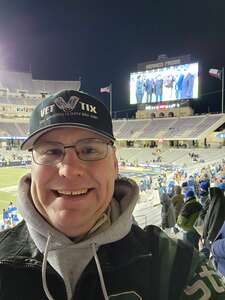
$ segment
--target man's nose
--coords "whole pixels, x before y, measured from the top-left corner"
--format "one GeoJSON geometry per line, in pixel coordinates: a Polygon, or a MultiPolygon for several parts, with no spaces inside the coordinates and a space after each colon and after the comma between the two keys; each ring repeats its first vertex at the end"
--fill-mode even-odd
{"type": "Polygon", "coordinates": [[[68,148],[70,149],[66,149],[65,155],[63,161],[58,165],[59,171],[59,175],[62,176],[66,177],[77,176],[81,176],[84,174],[86,167],[86,162],[79,159],[76,152],[74,148],[68,148]]]}

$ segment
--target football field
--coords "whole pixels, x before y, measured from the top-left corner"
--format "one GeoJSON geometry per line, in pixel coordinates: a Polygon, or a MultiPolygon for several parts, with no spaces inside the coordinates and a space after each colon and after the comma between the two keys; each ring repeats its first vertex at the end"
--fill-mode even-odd
{"type": "Polygon", "coordinates": [[[10,201],[15,202],[16,198],[17,191],[17,187],[20,177],[29,172],[29,168],[11,167],[7,167],[5,168],[0,168],[0,210],[2,213],[2,209],[8,207],[10,201]]]}

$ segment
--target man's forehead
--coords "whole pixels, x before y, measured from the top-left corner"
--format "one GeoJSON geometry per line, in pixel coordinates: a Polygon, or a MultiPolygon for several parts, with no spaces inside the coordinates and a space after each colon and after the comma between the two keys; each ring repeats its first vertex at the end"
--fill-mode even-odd
{"type": "Polygon", "coordinates": [[[100,134],[97,133],[89,129],[86,129],[74,127],[63,127],[59,128],[56,128],[52,129],[40,136],[36,143],[42,141],[49,141],[47,140],[55,141],[59,141],[59,138],[65,140],[69,139],[73,139],[80,138],[78,139],[91,138],[96,138],[101,139],[107,141],[108,139],[100,134]]]}

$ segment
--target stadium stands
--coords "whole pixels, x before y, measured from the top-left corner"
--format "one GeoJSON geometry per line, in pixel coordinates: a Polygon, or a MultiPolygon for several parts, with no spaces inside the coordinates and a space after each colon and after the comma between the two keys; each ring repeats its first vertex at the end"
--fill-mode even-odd
{"type": "Polygon", "coordinates": [[[182,167],[187,164],[190,167],[194,167],[199,164],[206,163],[211,163],[222,160],[225,155],[225,149],[221,148],[222,149],[200,149],[196,148],[192,149],[182,149],[170,148],[163,151],[159,154],[160,158],[160,161],[157,161],[157,156],[153,148],[132,148],[118,147],[118,156],[119,160],[132,163],[132,164],[137,165],[145,164],[151,165],[156,162],[159,165],[172,165],[178,167],[182,167]],[[189,156],[190,152],[194,152],[198,157],[196,161],[189,156]]]}
{"type": "MultiPolygon", "coordinates": [[[[115,136],[118,142],[118,146],[119,160],[126,161],[136,164],[156,163],[159,164],[174,164],[181,165],[186,163],[187,161],[194,165],[197,161],[192,161],[188,154],[192,146],[192,142],[205,139],[222,125],[225,124],[225,114],[207,114],[205,115],[178,117],[174,117],[147,119],[133,119],[113,120],[113,125],[115,136]],[[156,153],[154,146],[159,145],[159,141],[164,142],[161,153],[156,153]],[[128,141],[132,141],[133,148],[120,147],[128,141]],[[189,149],[176,149],[184,146],[189,149]],[[177,147],[170,148],[172,145],[177,147]]],[[[0,70],[0,142],[6,142],[0,146],[7,149],[6,144],[7,142],[10,149],[20,145],[17,143],[13,143],[12,140],[16,139],[20,140],[27,135],[29,118],[31,112],[36,104],[45,96],[65,88],[70,89],[80,89],[80,81],[61,81],[41,80],[33,79],[31,73],[0,70]]],[[[195,153],[199,155],[201,161],[220,159],[224,157],[223,149],[212,149],[212,146],[209,152],[207,149],[200,149],[194,148],[195,153]]],[[[216,146],[220,144],[218,140],[216,146]]]]}
{"type": "Polygon", "coordinates": [[[32,107],[36,105],[41,100],[41,96],[37,95],[35,96],[29,95],[29,98],[28,95],[26,97],[22,96],[19,94],[14,94],[14,97],[13,95],[9,95],[5,96],[0,95],[0,104],[4,104],[21,105],[25,105],[32,106],[32,107]]]}
{"type": "Polygon", "coordinates": [[[80,88],[80,81],[58,81],[40,80],[36,80],[32,78],[32,74],[31,73],[19,72],[15,72],[4,70],[0,70],[0,88],[2,88],[7,89],[9,92],[13,93],[17,93],[20,91],[29,94],[39,94],[43,92],[45,92],[50,93],[48,94],[54,93],[62,89],[70,89],[79,90],[80,88]]]}
{"type": "MultiPolygon", "coordinates": [[[[128,140],[130,136],[131,137],[134,139],[139,136],[139,132],[142,132],[143,129],[146,125],[146,120],[140,120],[132,120],[132,122],[128,121],[129,125],[128,127],[126,121],[123,121],[123,124],[118,128],[117,126],[117,131],[115,131],[115,134],[117,138],[128,140]]],[[[115,123],[116,125],[116,120],[115,123]]]]}
{"type": "Polygon", "coordinates": [[[80,88],[80,82],[78,81],[58,81],[40,80],[32,80],[32,90],[34,94],[40,93],[40,91],[46,91],[50,94],[55,93],[55,92],[66,88],[67,89],[79,90],[80,88]]]}
{"type": "Polygon", "coordinates": [[[165,134],[169,127],[171,127],[174,121],[174,120],[170,118],[168,118],[163,119],[155,119],[148,121],[148,122],[142,132],[141,131],[138,138],[143,139],[147,139],[154,140],[164,138],[165,134]]]}
{"type": "Polygon", "coordinates": [[[43,97],[56,92],[62,89],[69,89],[80,90],[80,81],[60,81],[38,80],[33,79],[31,73],[27,72],[17,72],[0,69],[0,135],[1,139],[0,142],[9,143],[9,148],[16,145],[10,140],[19,140],[27,135],[29,118],[34,107],[41,101],[43,97]]]}
{"type": "Polygon", "coordinates": [[[32,91],[32,78],[31,73],[18,72],[14,72],[5,70],[0,70],[0,87],[8,89],[11,92],[17,92],[18,90],[31,91],[32,91]]]}
{"type": "Polygon", "coordinates": [[[209,133],[218,128],[225,122],[225,114],[220,114],[212,115],[208,114],[210,115],[192,116],[184,117],[180,118],[176,117],[170,118],[163,118],[148,120],[150,119],[128,120],[114,120],[113,123],[114,130],[117,140],[123,140],[125,139],[130,140],[156,140],[160,139],[167,140],[195,140],[206,137],[209,133]]]}
{"type": "Polygon", "coordinates": [[[29,123],[25,122],[24,123],[8,119],[9,120],[5,119],[7,120],[0,119],[0,136],[3,137],[24,137],[27,135],[28,129],[28,124],[29,123]]]}
{"type": "Polygon", "coordinates": [[[196,136],[200,136],[204,130],[208,130],[207,131],[211,128],[211,129],[217,127],[221,125],[221,120],[223,123],[223,115],[219,114],[211,114],[213,115],[200,116],[199,118],[203,119],[195,126],[194,127],[192,126],[189,136],[190,137],[196,136]]]}

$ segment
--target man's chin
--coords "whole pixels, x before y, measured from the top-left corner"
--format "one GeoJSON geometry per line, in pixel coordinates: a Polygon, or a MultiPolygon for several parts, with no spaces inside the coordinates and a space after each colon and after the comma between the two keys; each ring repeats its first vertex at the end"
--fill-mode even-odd
{"type": "Polygon", "coordinates": [[[64,211],[59,213],[53,217],[49,220],[52,226],[64,234],[69,237],[73,237],[78,236],[84,234],[89,231],[89,229],[93,226],[91,225],[88,226],[88,222],[85,222],[83,216],[80,214],[75,213],[70,211],[64,211]]]}

